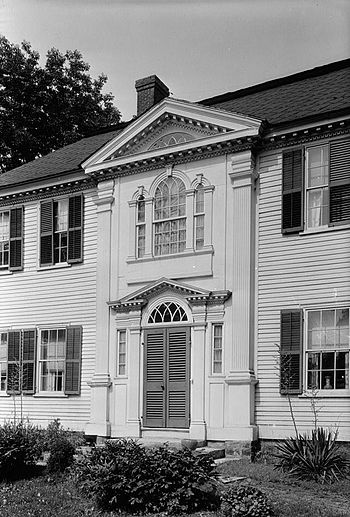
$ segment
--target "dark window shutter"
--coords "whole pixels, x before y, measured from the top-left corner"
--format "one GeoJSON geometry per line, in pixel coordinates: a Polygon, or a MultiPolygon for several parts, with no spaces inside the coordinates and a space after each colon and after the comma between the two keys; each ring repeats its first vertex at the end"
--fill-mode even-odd
{"type": "Polygon", "coordinates": [[[8,350],[7,373],[7,393],[12,395],[19,394],[21,390],[22,365],[21,364],[21,331],[9,331],[8,336],[8,350]]]}
{"type": "Polygon", "coordinates": [[[65,394],[76,395],[80,395],[81,373],[81,365],[82,343],[82,326],[73,326],[67,328],[66,347],[65,376],[65,394]]]}
{"type": "Polygon", "coordinates": [[[350,139],[332,142],[331,141],[330,148],[329,183],[329,217],[330,225],[335,225],[339,224],[350,223],[350,139]]]}
{"type": "Polygon", "coordinates": [[[145,332],[144,369],[144,397],[143,424],[148,427],[165,427],[165,360],[166,338],[166,333],[165,329],[153,329],[145,332]]]}
{"type": "Polygon", "coordinates": [[[9,270],[14,271],[23,269],[23,207],[19,207],[10,210],[10,240],[9,245],[10,249],[9,264],[9,270]]]}
{"type": "Polygon", "coordinates": [[[167,427],[182,428],[189,428],[189,328],[168,328],[167,357],[167,427]]]}
{"type": "Polygon", "coordinates": [[[22,353],[22,389],[23,393],[31,394],[35,393],[35,377],[36,355],[36,329],[28,329],[23,330],[22,353]]]}
{"type": "Polygon", "coordinates": [[[301,148],[289,151],[284,151],[282,157],[282,233],[293,233],[301,231],[303,228],[303,153],[301,148]]]}
{"type": "Polygon", "coordinates": [[[43,266],[54,265],[53,250],[53,230],[54,232],[53,223],[53,200],[41,202],[40,213],[40,265],[43,266]]]}
{"type": "Polygon", "coordinates": [[[280,353],[280,393],[298,394],[302,393],[302,342],[302,325],[303,323],[302,310],[281,310],[281,330],[280,353]]]}
{"type": "Polygon", "coordinates": [[[81,262],[83,253],[83,196],[81,193],[80,195],[69,198],[69,205],[68,228],[68,262],[71,263],[81,262]]]}

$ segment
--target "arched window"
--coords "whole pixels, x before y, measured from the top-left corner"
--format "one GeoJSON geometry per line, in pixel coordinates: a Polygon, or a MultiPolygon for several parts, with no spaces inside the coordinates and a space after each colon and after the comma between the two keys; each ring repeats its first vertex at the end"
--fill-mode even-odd
{"type": "Polygon", "coordinates": [[[146,235],[145,212],[145,204],[144,195],[140,195],[137,201],[137,205],[136,228],[137,252],[137,258],[142,258],[145,253],[145,239],[146,235]]]}
{"type": "Polygon", "coordinates": [[[186,242],[186,192],[184,183],[179,178],[170,176],[161,182],[156,189],[154,203],[154,256],[171,254],[181,252],[185,250],[186,242]]]}
{"type": "Polygon", "coordinates": [[[153,309],[148,319],[148,323],[162,323],[175,322],[188,321],[187,315],[184,310],[181,306],[174,302],[164,302],[158,306],[153,309]]]}

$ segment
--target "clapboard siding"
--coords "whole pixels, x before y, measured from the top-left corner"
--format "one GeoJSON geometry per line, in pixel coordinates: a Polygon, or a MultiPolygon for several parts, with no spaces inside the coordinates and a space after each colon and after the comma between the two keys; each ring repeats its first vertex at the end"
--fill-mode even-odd
{"type": "MultiPolygon", "coordinates": [[[[63,424],[73,429],[83,429],[90,416],[90,388],[87,383],[92,377],[95,359],[96,307],[96,250],[97,240],[96,211],[93,191],[84,192],[84,252],[83,263],[61,268],[39,268],[39,202],[32,202],[25,205],[24,230],[24,270],[10,274],[0,274],[0,328],[20,328],[47,325],[81,325],[83,329],[81,395],[61,398],[51,397],[43,397],[29,395],[23,396],[23,415],[32,421],[43,425],[55,418],[60,418],[63,424]]],[[[0,420],[12,418],[14,411],[14,402],[12,397],[0,396],[0,420]]],[[[20,401],[18,396],[16,402],[18,415],[20,401]]]]}
{"type": "MultiPolygon", "coordinates": [[[[280,340],[280,309],[287,309],[350,305],[350,229],[337,229],[318,233],[286,235],[281,235],[281,201],[282,153],[277,151],[263,153],[260,159],[259,171],[260,177],[258,231],[257,274],[258,297],[257,316],[258,341],[257,354],[257,373],[259,381],[256,392],[256,418],[261,438],[276,438],[285,436],[292,431],[292,426],[287,397],[279,395],[279,359],[278,348],[280,340]]],[[[328,397],[319,399],[319,409],[318,420],[320,425],[338,427],[340,439],[350,440],[350,397],[328,397]]],[[[303,396],[292,396],[292,402],[297,423],[300,430],[309,429],[313,424],[313,416],[310,404],[310,398],[303,396]]]]}

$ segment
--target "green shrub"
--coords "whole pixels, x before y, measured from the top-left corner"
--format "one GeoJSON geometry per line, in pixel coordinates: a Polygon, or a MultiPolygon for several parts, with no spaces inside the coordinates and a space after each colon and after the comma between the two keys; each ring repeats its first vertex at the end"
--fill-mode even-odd
{"type": "Polygon", "coordinates": [[[80,434],[74,433],[68,429],[64,429],[58,419],[56,419],[50,423],[45,431],[45,449],[50,453],[47,465],[47,469],[49,473],[53,473],[64,472],[64,470],[72,465],[74,459],[74,455],[76,451],[76,446],[84,442],[80,434]]]}
{"type": "Polygon", "coordinates": [[[41,429],[28,423],[19,423],[7,422],[0,427],[0,479],[14,479],[27,476],[31,471],[41,456],[43,451],[43,433],[41,429]]]}
{"type": "Polygon", "coordinates": [[[171,513],[189,512],[217,505],[215,497],[214,468],[210,459],[196,456],[190,450],[183,450],[175,451],[166,446],[149,449],[143,447],[134,440],[121,439],[114,441],[107,441],[105,446],[94,449],[76,462],[73,468],[73,474],[79,486],[87,493],[94,496],[99,507],[106,510],[122,510],[130,512],[149,512],[153,513],[165,511],[171,513]]]}
{"type": "Polygon", "coordinates": [[[340,446],[337,442],[337,433],[322,428],[318,428],[312,431],[311,436],[299,434],[294,438],[292,437],[276,445],[278,462],[276,467],[300,479],[309,479],[321,483],[330,483],[345,477],[349,475],[350,469],[350,461],[340,451],[340,446]]]}
{"type": "Polygon", "coordinates": [[[268,503],[266,496],[259,490],[255,488],[247,486],[233,486],[221,494],[221,512],[224,517],[270,517],[274,514],[268,503]]]}

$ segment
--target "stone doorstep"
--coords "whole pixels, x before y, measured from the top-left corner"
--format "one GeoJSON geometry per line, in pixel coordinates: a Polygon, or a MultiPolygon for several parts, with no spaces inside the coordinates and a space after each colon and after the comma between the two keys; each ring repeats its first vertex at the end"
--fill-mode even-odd
{"type": "Polygon", "coordinates": [[[200,456],[205,456],[210,458],[214,460],[225,457],[225,449],[223,448],[218,449],[220,448],[209,447],[208,446],[204,447],[198,448],[194,450],[194,454],[200,456]]]}

